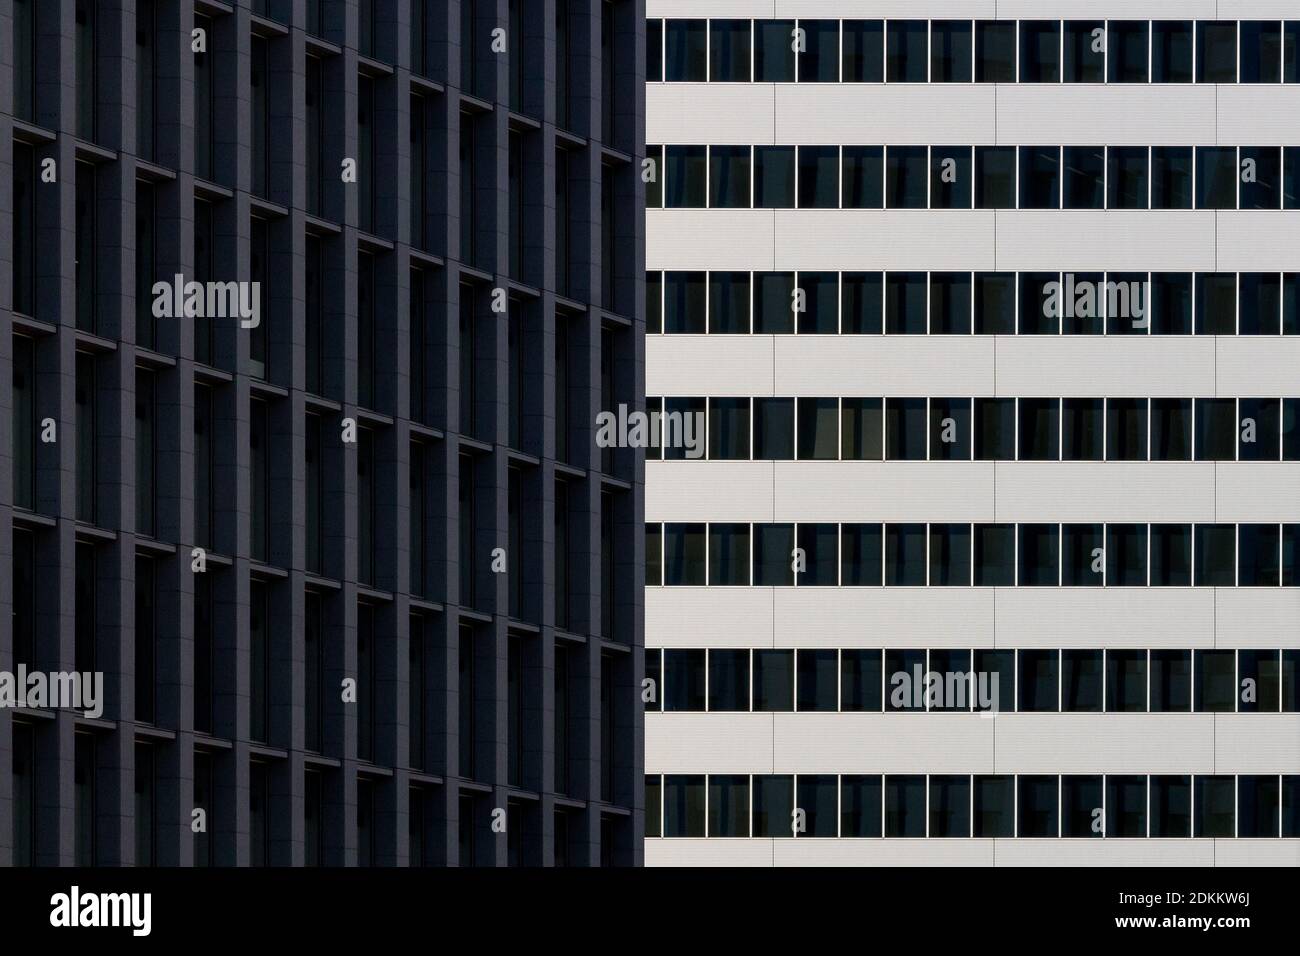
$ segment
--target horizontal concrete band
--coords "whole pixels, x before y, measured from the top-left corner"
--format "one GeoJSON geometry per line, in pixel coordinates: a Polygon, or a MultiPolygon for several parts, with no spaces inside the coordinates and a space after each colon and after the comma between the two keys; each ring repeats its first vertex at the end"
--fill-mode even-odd
{"type": "Polygon", "coordinates": [[[646,714],[645,773],[699,774],[792,773],[820,774],[919,773],[960,774],[1289,774],[1300,773],[1300,714],[1124,713],[1007,713],[995,715],[918,713],[655,713],[646,714]]]}
{"type": "Polygon", "coordinates": [[[1206,839],[948,839],[646,839],[645,864],[649,866],[995,866],[1300,866],[1300,840],[1206,839]]]}
{"type": "Polygon", "coordinates": [[[1081,210],[651,209],[646,211],[647,269],[677,271],[733,270],[892,271],[1140,271],[1227,272],[1300,271],[1300,211],[1238,210],[1081,210]]]}
{"type": "Polygon", "coordinates": [[[928,83],[906,84],[818,83],[652,83],[647,85],[647,144],[804,144],[923,145],[927,144],[1252,146],[1300,144],[1300,84],[1038,84],[928,83]]]}
{"type": "Polygon", "coordinates": [[[646,647],[988,647],[1087,648],[1110,647],[1194,648],[1298,648],[1300,639],[1295,623],[1300,617],[1300,589],[1124,588],[646,588],[646,647]]]}

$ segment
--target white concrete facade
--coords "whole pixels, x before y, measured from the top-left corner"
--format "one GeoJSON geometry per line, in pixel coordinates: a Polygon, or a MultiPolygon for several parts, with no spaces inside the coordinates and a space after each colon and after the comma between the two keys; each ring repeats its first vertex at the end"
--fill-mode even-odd
{"type": "MultiPolygon", "coordinates": [[[[778,209],[657,209],[647,211],[647,269],[653,272],[865,271],[1300,272],[1300,210],[778,209]]],[[[1300,775],[1300,713],[727,713],[658,711],[646,714],[646,775],[933,774],[1300,775]]],[[[983,145],[1300,146],[1300,84],[649,83],[646,142],[653,145],[983,145]]],[[[646,348],[646,394],[677,397],[957,396],[1119,398],[1300,397],[1300,336],[910,335],[651,335],[646,348]]],[[[710,587],[651,587],[646,594],[646,649],[1053,648],[1300,649],[1300,588],[710,587]]],[[[964,522],[1300,523],[1300,462],[782,461],[648,461],[646,523],[964,522]]],[[[732,838],[648,837],[646,865],[686,866],[1061,865],[1300,865],[1300,839],[732,838]]],[[[649,18],[1055,19],[1300,20],[1295,0],[646,0],[649,18]]]]}

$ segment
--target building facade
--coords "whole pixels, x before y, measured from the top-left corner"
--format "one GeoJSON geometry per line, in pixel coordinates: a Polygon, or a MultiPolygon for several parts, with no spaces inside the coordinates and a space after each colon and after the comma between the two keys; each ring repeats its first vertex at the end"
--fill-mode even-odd
{"type": "Polygon", "coordinates": [[[1280,864],[1300,863],[1300,315],[1300,28],[1294,4],[1269,0],[926,0],[648,0],[647,153],[661,173],[647,193],[647,396],[668,421],[700,421],[705,454],[669,437],[647,465],[646,673],[658,691],[646,719],[647,865],[1280,864]]]}
{"type": "Polygon", "coordinates": [[[596,412],[643,396],[643,4],[635,0],[13,0],[0,18],[0,423],[0,672],[102,678],[98,707],[74,709],[28,695],[0,707],[0,865],[635,865],[642,861],[642,452],[595,445],[596,412]]]}

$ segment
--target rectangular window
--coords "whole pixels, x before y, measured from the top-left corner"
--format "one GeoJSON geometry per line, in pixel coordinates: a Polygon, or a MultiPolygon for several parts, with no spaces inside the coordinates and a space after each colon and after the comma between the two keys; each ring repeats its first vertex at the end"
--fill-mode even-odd
{"type": "Polygon", "coordinates": [[[374,761],[376,753],[376,696],[377,688],[376,611],[375,606],[359,602],[357,609],[357,689],[358,706],[357,727],[357,754],[359,760],[374,761]]]}
{"type": "Polygon", "coordinates": [[[1149,21],[1122,21],[1110,20],[1107,25],[1105,55],[1108,61],[1108,80],[1112,83],[1147,83],[1149,74],[1149,58],[1151,43],[1149,21]]]}
{"type": "Polygon", "coordinates": [[[156,718],[156,701],[155,690],[157,682],[155,566],[152,559],[137,555],[135,561],[135,617],[134,648],[135,718],[142,723],[154,723],[156,718]]]}
{"type": "Polygon", "coordinates": [[[841,573],[840,578],[842,586],[881,586],[883,578],[883,539],[882,526],[878,524],[847,524],[841,526],[841,573]]]}
{"type": "Polygon", "coordinates": [[[1016,149],[1012,147],[978,146],[974,148],[975,166],[974,178],[975,184],[975,207],[981,209],[1012,209],[1016,207],[1017,190],[1016,149]]]}
{"type": "Polygon", "coordinates": [[[409,493],[410,549],[409,584],[412,594],[427,596],[428,555],[427,542],[425,475],[426,450],[424,444],[413,441],[410,445],[409,476],[409,493]]]}
{"type": "Polygon", "coordinates": [[[249,796],[248,813],[250,865],[256,867],[268,866],[270,862],[270,844],[269,769],[267,763],[260,761],[252,761],[249,766],[249,796]]]}
{"type": "Polygon", "coordinates": [[[359,253],[357,275],[357,344],[358,404],[374,409],[376,401],[376,272],[374,256],[367,253],[359,253]]]}
{"type": "Polygon", "coordinates": [[[972,22],[967,20],[954,21],[932,21],[930,42],[931,54],[930,82],[955,82],[968,83],[972,81],[973,67],[972,22]]]}
{"type": "Polygon", "coordinates": [[[1014,838],[1016,821],[1015,810],[1016,797],[1015,788],[1015,777],[1009,775],[991,776],[976,775],[973,779],[973,836],[980,838],[1014,838]]]}
{"type": "Polygon", "coordinates": [[[360,582],[373,585],[376,581],[376,544],[375,540],[377,493],[375,438],[373,430],[361,427],[357,433],[357,527],[358,577],[360,582]]]}
{"type": "Polygon", "coordinates": [[[795,146],[755,146],[753,154],[753,204],[755,208],[795,208],[795,146]]]}
{"type": "Polygon", "coordinates": [[[754,81],[763,83],[795,82],[795,57],[793,41],[795,20],[755,20],[754,68],[754,81]]]}
{"type": "Polygon", "coordinates": [[[98,451],[96,410],[98,402],[96,379],[96,361],[93,355],[83,352],[76,352],[75,408],[76,448],[76,489],[77,501],[76,514],[78,520],[92,524],[97,522],[97,497],[98,451]]]}
{"type": "MultiPolygon", "coordinates": [[[[665,775],[663,790],[663,835],[668,838],[687,837],[704,837],[706,833],[706,779],[704,775],[681,776],[677,775],[665,775]]],[[[756,794],[755,801],[755,812],[757,816],[760,802],[756,794]]]]}
{"type": "Polygon", "coordinates": [[[409,681],[408,704],[408,752],[410,765],[413,769],[422,770],[426,767],[427,727],[427,661],[426,618],[419,614],[412,614],[409,619],[408,646],[408,675],[409,681]]]}
{"type": "MultiPolygon", "coordinates": [[[[715,20],[710,21],[709,77],[711,82],[749,82],[751,78],[751,22],[747,20],[715,20]]],[[[652,45],[659,36],[661,21],[649,21],[653,30],[647,34],[648,42],[652,44],[649,59],[650,67],[654,67],[659,50],[652,45]]],[[[655,70],[649,69],[648,79],[659,79],[655,70]]]]}
{"type": "Polygon", "coordinates": [[[194,603],[194,727],[197,732],[212,734],[214,728],[215,677],[214,605],[211,575],[196,575],[194,603]]]}
{"type": "Polygon", "coordinates": [[[37,780],[35,738],[35,728],[27,723],[15,721],[12,728],[12,751],[13,849],[12,862],[14,866],[30,867],[35,865],[36,832],[38,824],[36,790],[37,780]]]}
{"type": "Polygon", "coordinates": [[[76,104],[76,133],[81,139],[93,142],[97,140],[98,59],[97,24],[98,0],[77,0],[75,10],[76,104]]]}
{"type": "Polygon", "coordinates": [[[157,525],[156,514],[156,417],[155,372],[137,368],[135,385],[136,517],[136,532],[151,537],[156,536],[157,525]]]}
{"type": "Polygon", "coordinates": [[[88,733],[76,733],[74,739],[74,778],[73,835],[74,859],[76,866],[93,866],[99,863],[97,849],[97,742],[95,737],[88,733]]]}
{"type": "Polygon", "coordinates": [[[35,585],[37,569],[36,552],[36,536],[33,532],[18,528],[13,529],[12,574],[13,598],[12,627],[14,663],[32,668],[36,665],[36,598],[35,585]]]}
{"type": "Polygon", "coordinates": [[[1021,21],[1019,25],[1020,32],[1019,63],[1019,83],[1058,83],[1061,78],[1061,24],[1057,21],[1021,21]]]}
{"type": "Polygon", "coordinates": [[[89,163],[79,161],[76,165],[75,206],[75,290],[76,326],[79,330],[93,333],[97,331],[98,304],[97,244],[97,204],[96,167],[89,163]]]}
{"type": "Polygon", "coordinates": [[[846,82],[879,83],[884,81],[884,22],[880,20],[844,20],[842,24],[843,62],[842,80],[846,82]]]}
{"type": "Polygon", "coordinates": [[[884,149],[880,146],[843,146],[842,151],[842,171],[841,204],[843,208],[868,208],[879,209],[884,207],[884,149]]]}
{"type": "Polygon", "coordinates": [[[137,0],[135,29],[136,43],[136,153],[139,158],[151,161],[155,159],[155,119],[157,115],[156,43],[157,37],[154,0],[137,0]]]}
{"type": "Polygon", "coordinates": [[[37,436],[36,401],[36,344],[33,339],[16,335],[13,339],[12,413],[13,490],[15,505],[28,510],[35,510],[37,436]]]}
{"type": "MultiPolygon", "coordinates": [[[[306,197],[308,214],[318,216],[324,215],[325,199],[325,97],[324,68],[320,57],[307,56],[305,73],[306,177],[306,197]]],[[[412,96],[412,137],[415,133],[417,122],[422,124],[424,115],[416,116],[416,102],[420,97],[412,96]]],[[[421,168],[424,155],[413,152],[412,161],[413,188],[416,168],[421,168]]],[[[413,229],[413,235],[418,237],[422,235],[418,229],[413,229]]],[[[422,194],[413,189],[413,198],[422,194]]],[[[412,208],[422,209],[421,205],[412,208]]]]}
{"type": "Polygon", "coordinates": [[[838,82],[840,78],[840,22],[836,20],[822,20],[800,19],[799,25],[804,34],[804,46],[798,57],[798,81],[803,82],[838,82]]]}
{"type": "MultiPolygon", "coordinates": [[[[427,381],[426,374],[429,364],[427,351],[428,326],[427,277],[424,269],[411,269],[410,274],[409,322],[410,343],[409,348],[409,397],[410,413],[414,421],[427,424],[429,420],[427,409],[427,381]]],[[[520,320],[516,318],[510,325],[512,333],[520,320]]],[[[518,312],[512,307],[511,313],[518,317],[518,312]]]]}
{"type": "Polygon", "coordinates": [[[884,834],[886,838],[920,838],[926,836],[926,777],[922,775],[910,775],[906,776],[886,775],[884,787],[884,834]]]}
{"type": "Polygon", "coordinates": [[[891,208],[925,209],[928,205],[928,159],[927,148],[922,146],[891,146],[886,149],[885,176],[886,207],[891,208]]]}
{"type": "Polygon", "coordinates": [[[14,100],[15,115],[20,119],[33,123],[37,122],[35,65],[38,30],[37,23],[39,0],[14,0],[13,8],[14,100]]]}
{"type": "Polygon", "coordinates": [[[135,187],[135,226],[136,344],[148,348],[157,350],[156,320],[153,314],[153,301],[152,288],[156,274],[156,240],[155,229],[156,207],[154,185],[138,180],[135,187]]]}
{"type": "MultiPolygon", "coordinates": [[[[317,752],[323,750],[324,728],[325,631],[324,610],[325,598],[317,592],[307,591],[304,596],[304,736],[306,749],[317,752]]],[[[412,675],[412,694],[416,676],[412,675]]]]}
{"type": "Polygon", "coordinates": [[[883,669],[881,652],[877,650],[844,649],[841,653],[840,680],[840,709],[844,711],[865,712],[881,712],[883,699],[883,669]]]}
{"type": "Polygon", "coordinates": [[[1200,83],[1237,83],[1237,23],[1233,21],[1197,21],[1196,26],[1196,80],[1200,83]]]}
{"type": "Polygon", "coordinates": [[[474,559],[476,552],[476,501],[473,457],[462,453],[459,457],[458,486],[459,595],[459,603],[467,608],[475,605],[475,587],[476,579],[474,559]]]}
{"type": "Polygon", "coordinates": [[[254,741],[269,742],[270,714],[271,642],[269,614],[269,585],[263,581],[253,580],[250,584],[250,611],[249,692],[250,736],[254,741]]]}
{"type": "Polygon", "coordinates": [[[270,479],[270,443],[271,437],[268,406],[265,402],[253,399],[250,403],[251,548],[253,558],[264,563],[268,562],[270,557],[270,526],[271,522],[270,479]]]}
{"type": "Polygon", "coordinates": [[[134,793],[135,867],[151,867],[157,865],[157,844],[155,750],[152,745],[136,743],[134,750],[134,793]]]}
{"type": "MultiPolygon", "coordinates": [[[[12,307],[15,312],[30,316],[36,316],[35,262],[36,258],[36,153],[30,145],[14,142],[12,156],[13,167],[12,270],[12,307]]],[[[29,4],[36,0],[27,0],[29,4]]]]}
{"type": "Polygon", "coordinates": [[[1063,650],[1061,654],[1061,710],[1067,712],[1101,712],[1103,708],[1103,687],[1104,675],[1103,650],[1063,650]]]}
{"type": "Polygon", "coordinates": [[[886,25],[886,80],[891,83],[925,83],[928,77],[928,23],[923,20],[887,20],[886,25]]]}
{"type": "MultiPolygon", "coordinates": [[[[305,247],[305,321],[306,327],[305,356],[306,391],[319,395],[324,393],[324,345],[323,338],[325,325],[324,312],[324,275],[321,241],[317,236],[307,235],[305,247]]],[[[415,291],[413,286],[412,295],[412,308],[414,309],[415,291]]]]}
{"type": "Polygon", "coordinates": [[[570,657],[567,645],[556,642],[554,649],[554,663],[553,690],[555,706],[554,723],[554,786],[557,793],[568,793],[570,773],[570,753],[569,749],[570,723],[570,657]]]}
{"type": "Polygon", "coordinates": [[[932,838],[965,838],[971,835],[971,777],[963,775],[958,776],[936,775],[929,778],[929,821],[928,836],[932,838]]]}
{"type": "Polygon", "coordinates": [[[322,865],[324,858],[324,793],[323,776],[321,770],[304,770],[304,817],[305,865],[313,867],[322,865]]]}
{"type": "Polygon", "coordinates": [[[1106,75],[1106,23],[1100,20],[1087,21],[1068,21],[1064,23],[1064,47],[1063,80],[1070,83],[1103,83],[1106,75]]]}
{"type": "Polygon", "coordinates": [[[701,19],[674,19],[667,22],[665,51],[666,55],[666,66],[665,79],[669,82],[704,82],[708,80],[708,21],[701,19]]]}
{"type": "MultiPolygon", "coordinates": [[[[271,177],[270,148],[271,141],[269,93],[270,80],[269,69],[269,40],[255,35],[251,42],[250,64],[251,126],[251,189],[254,194],[268,199],[271,177]]],[[[363,176],[368,172],[368,165],[360,164],[363,176]]]]}
{"type": "Polygon", "coordinates": [[[1019,208],[1024,209],[1059,209],[1061,204],[1060,148],[1055,146],[1021,146],[1019,150],[1019,208]]]}
{"type": "MultiPolygon", "coordinates": [[[[216,113],[215,89],[211,53],[206,50],[194,53],[194,127],[195,175],[202,179],[211,181],[216,179],[214,162],[215,146],[214,124],[216,113]]],[[[210,39],[215,36],[211,18],[197,14],[194,17],[194,27],[210,39]]]]}
{"type": "Polygon", "coordinates": [[[1059,836],[1059,782],[1056,776],[1032,776],[1022,775],[1017,778],[1017,835],[1021,838],[1055,838],[1059,836]]]}
{"type": "Polygon", "coordinates": [[[1195,173],[1197,188],[1196,209],[1237,209],[1237,186],[1238,172],[1236,147],[1197,147],[1195,151],[1196,169],[1195,173]]]}
{"type": "Polygon", "coordinates": [[[322,429],[321,417],[309,412],[305,418],[304,440],[305,490],[305,523],[306,567],[309,572],[323,574],[323,549],[324,505],[322,429]]]}

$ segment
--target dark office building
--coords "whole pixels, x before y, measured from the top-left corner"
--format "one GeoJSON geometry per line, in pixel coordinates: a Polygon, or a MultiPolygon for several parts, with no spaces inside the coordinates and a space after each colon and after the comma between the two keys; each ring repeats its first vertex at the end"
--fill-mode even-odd
{"type": "Polygon", "coordinates": [[[642,861],[643,453],[596,447],[596,413],[644,394],[644,0],[12,0],[1,5],[0,174],[0,671],[102,673],[102,715],[54,707],[0,706],[0,865],[636,865],[642,861]]]}

